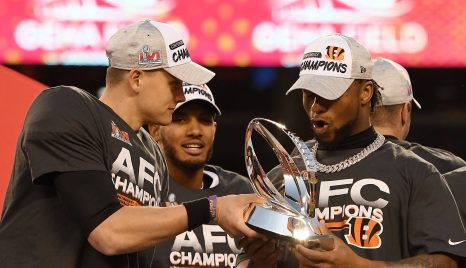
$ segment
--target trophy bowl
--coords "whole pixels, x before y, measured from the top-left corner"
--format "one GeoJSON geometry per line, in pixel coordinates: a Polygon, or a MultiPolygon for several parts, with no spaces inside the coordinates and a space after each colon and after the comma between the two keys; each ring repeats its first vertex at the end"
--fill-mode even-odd
{"type": "Polygon", "coordinates": [[[322,250],[331,250],[334,246],[333,235],[323,234],[319,227],[319,221],[315,215],[316,201],[317,196],[316,185],[318,181],[315,176],[316,168],[314,157],[305,143],[297,136],[291,132],[283,125],[271,120],[263,118],[253,118],[248,125],[245,137],[245,159],[247,172],[252,186],[256,193],[267,202],[263,205],[251,204],[246,213],[246,224],[252,229],[284,242],[294,244],[300,243],[309,248],[314,248],[322,250]],[[273,183],[264,171],[257,157],[252,141],[252,135],[255,130],[262,137],[272,149],[278,159],[281,176],[274,178],[273,183]],[[264,123],[279,129],[290,138],[297,150],[299,156],[292,158],[270,131],[265,127],[264,123]],[[299,159],[301,168],[294,161],[299,159]]]}

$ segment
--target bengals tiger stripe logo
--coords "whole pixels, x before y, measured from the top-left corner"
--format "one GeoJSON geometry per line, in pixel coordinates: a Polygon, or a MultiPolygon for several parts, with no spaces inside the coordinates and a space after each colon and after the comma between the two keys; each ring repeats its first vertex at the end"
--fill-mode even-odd
{"type": "Polygon", "coordinates": [[[349,225],[349,234],[345,235],[347,243],[355,246],[361,248],[372,249],[381,247],[381,240],[380,235],[383,231],[383,225],[379,222],[375,220],[370,218],[356,217],[351,217],[347,222],[349,225]]]}
{"type": "Polygon", "coordinates": [[[345,50],[342,48],[333,46],[327,46],[327,48],[326,59],[331,60],[335,60],[340,61],[344,60],[344,54],[345,50]]]}

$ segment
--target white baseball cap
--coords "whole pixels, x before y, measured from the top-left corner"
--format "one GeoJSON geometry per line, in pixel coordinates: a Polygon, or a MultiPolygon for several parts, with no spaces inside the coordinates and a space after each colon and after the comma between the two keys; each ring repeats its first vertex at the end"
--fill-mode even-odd
{"type": "Polygon", "coordinates": [[[183,90],[185,98],[185,102],[177,103],[175,110],[179,108],[183,105],[189,102],[196,100],[204,101],[211,105],[215,110],[218,115],[221,115],[221,111],[215,103],[215,101],[212,92],[209,87],[205,84],[201,85],[193,85],[185,83],[183,83],[183,90]]]}
{"type": "Polygon", "coordinates": [[[409,75],[406,69],[399,64],[391,60],[383,58],[378,58],[374,60],[373,78],[380,87],[379,89],[382,99],[382,105],[393,105],[406,103],[412,100],[417,107],[421,110],[421,105],[413,96],[413,91],[409,75]]]}
{"type": "Polygon", "coordinates": [[[184,82],[197,85],[204,84],[211,80],[215,74],[211,71],[191,61],[190,55],[180,34],[171,26],[167,24],[148,20],[144,20],[126,26],[118,30],[108,41],[106,53],[109,60],[109,65],[114,68],[128,70],[134,69],[147,70],[153,70],[162,68],[169,73],[184,82]]]}
{"type": "Polygon", "coordinates": [[[286,94],[296,89],[303,89],[308,90],[316,94],[325,99],[332,100],[338,99],[349,87],[355,79],[372,79],[372,71],[373,65],[369,51],[354,39],[340,34],[334,34],[316,39],[306,47],[301,64],[299,78],[287,92],[286,94]]]}

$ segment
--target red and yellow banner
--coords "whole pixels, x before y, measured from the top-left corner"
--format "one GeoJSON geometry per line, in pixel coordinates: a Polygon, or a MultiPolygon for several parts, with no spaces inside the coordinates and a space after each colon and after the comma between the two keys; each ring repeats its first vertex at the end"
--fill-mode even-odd
{"type": "Polygon", "coordinates": [[[257,1],[237,0],[198,0],[194,1],[168,0],[4,0],[0,2],[0,62],[10,64],[106,65],[105,48],[106,41],[120,26],[146,18],[167,22],[176,26],[189,41],[188,47],[194,60],[209,66],[294,66],[298,64],[305,46],[316,37],[337,32],[354,37],[370,49],[374,57],[383,56],[394,60],[406,66],[441,67],[453,66],[460,67],[466,66],[466,2],[461,0],[272,0],[257,1]]]}

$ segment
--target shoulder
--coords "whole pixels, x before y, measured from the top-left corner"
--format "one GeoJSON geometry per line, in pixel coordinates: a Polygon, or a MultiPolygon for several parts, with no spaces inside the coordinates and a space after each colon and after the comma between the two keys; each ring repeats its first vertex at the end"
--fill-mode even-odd
{"type": "Polygon", "coordinates": [[[62,116],[71,116],[82,117],[82,113],[90,110],[85,107],[90,105],[100,103],[98,99],[91,94],[79,88],[67,86],[58,86],[56,87],[48,88],[40,93],[33,102],[29,110],[29,113],[37,113],[38,115],[45,114],[58,118],[62,116]]]}
{"type": "Polygon", "coordinates": [[[214,165],[206,165],[205,168],[205,170],[213,172],[217,174],[220,178],[220,179],[237,181],[242,182],[248,182],[248,179],[244,176],[236,172],[223,169],[222,167],[214,165]]]}
{"type": "Polygon", "coordinates": [[[150,154],[157,162],[159,168],[164,168],[165,170],[166,165],[164,156],[163,155],[162,151],[159,145],[153,138],[145,129],[141,127],[137,134],[142,143],[146,149],[146,152],[150,154]]]}
{"type": "Polygon", "coordinates": [[[222,167],[214,165],[206,165],[204,170],[212,172],[218,175],[220,182],[221,183],[227,187],[241,186],[246,187],[250,187],[250,184],[248,179],[244,176],[236,172],[223,169],[222,167]]]}
{"type": "Polygon", "coordinates": [[[402,147],[406,149],[408,149],[412,147],[412,145],[411,143],[404,140],[402,140],[395,138],[388,137],[388,139],[386,136],[386,141],[389,142],[390,142],[397,145],[402,147]]]}
{"type": "Polygon", "coordinates": [[[463,180],[466,184],[466,166],[465,166],[446,173],[444,175],[445,178],[449,179],[451,178],[463,180]]]}
{"type": "Polygon", "coordinates": [[[443,173],[451,171],[460,167],[466,166],[466,162],[463,159],[448,151],[443,149],[426,146],[416,143],[411,142],[411,146],[409,149],[422,158],[431,163],[435,166],[443,173]]]}
{"type": "Polygon", "coordinates": [[[440,158],[442,158],[446,160],[452,160],[461,162],[465,164],[466,166],[466,164],[463,159],[462,159],[451,152],[443,149],[426,146],[415,143],[415,148],[419,149],[417,150],[422,150],[434,155],[435,155],[440,158]]]}
{"type": "Polygon", "coordinates": [[[380,159],[379,161],[387,165],[391,165],[397,168],[400,172],[410,174],[424,174],[424,176],[433,173],[438,173],[437,169],[430,163],[413,152],[397,144],[387,141],[377,152],[380,159]]]}
{"type": "Polygon", "coordinates": [[[44,126],[47,126],[47,130],[59,130],[63,128],[70,127],[76,129],[78,124],[84,127],[92,123],[91,121],[95,114],[98,114],[96,109],[89,107],[97,107],[99,100],[86,91],[73,87],[63,86],[59,86],[44,90],[36,97],[28,111],[25,121],[25,130],[43,131],[44,126]]]}
{"type": "Polygon", "coordinates": [[[155,150],[159,153],[161,153],[161,150],[158,144],[148,132],[142,127],[141,127],[138,132],[137,134],[140,139],[144,145],[154,149],[155,150]]]}
{"type": "Polygon", "coordinates": [[[415,161],[422,160],[416,154],[397,143],[395,143],[391,141],[386,141],[380,148],[378,151],[383,154],[384,154],[385,157],[390,157],[396,159],[405,159],[409,161],[415,161]]]}
{"type": "Polygon", "coordinates": [[[63,101],[94,101],[98,99],[93,95],[79,88],[71,86],[65,86],[61,86],[53,87],[46,89],[40,93],[37,99],[44,99],[52,101],[54,100],[63,101]]]}

